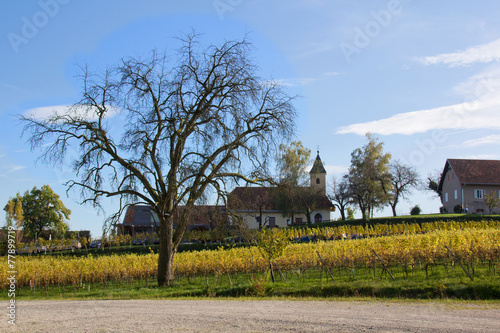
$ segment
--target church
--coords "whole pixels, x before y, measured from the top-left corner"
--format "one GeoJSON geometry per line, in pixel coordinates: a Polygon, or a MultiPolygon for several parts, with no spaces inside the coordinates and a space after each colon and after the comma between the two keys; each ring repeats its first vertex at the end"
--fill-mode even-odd
{"type": "Polygon", "coordinates": [[[228,195],[228,205],[230,210],[235,214],[240,217],[245,224],[251,229],[266,227],[272,228],[277,227],[285,227],[293,225],[301,225],[309,223],[320,223],[326,221],[330,221],[330,212],[334,210],[334,206],[326,195],[326,177],[327,173],[320,158],[319,151],[314,163],[309,173],[310,177],[310,183],[309,187],[300,187],[293,189],[297,195],[297,201],[293,203],[294,208],[287,213],[283,213],[283,209],[279,208],[279,198],[278,187],[237,187],[228,195]]]}

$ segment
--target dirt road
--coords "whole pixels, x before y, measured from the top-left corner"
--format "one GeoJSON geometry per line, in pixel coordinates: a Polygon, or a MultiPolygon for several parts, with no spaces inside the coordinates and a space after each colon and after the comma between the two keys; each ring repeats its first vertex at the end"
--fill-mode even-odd
{"type": "Polygon", "coordinates": [[[328,301],[270,301],[178,300],[143,300],[121,301],[111,300],[109,301],[21,301],[16,303],[16,327],[8,324],[6,314],[0,325],[0,331],[41,332],[456,332],[500,332],[500,305],[468,305],[464,303],[412,303],[376,301],[372,302],[328,301]]]}

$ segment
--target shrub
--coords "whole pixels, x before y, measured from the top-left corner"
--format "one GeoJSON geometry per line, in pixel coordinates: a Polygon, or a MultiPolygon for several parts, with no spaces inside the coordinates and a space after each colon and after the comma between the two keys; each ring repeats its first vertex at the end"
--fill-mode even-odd
{"type": "Polygon", "coordinates": [[[411,215],[420,215],[421,211],[421,208],[417,205],[416,205],[411,209],[410,214],[411,215]]]}

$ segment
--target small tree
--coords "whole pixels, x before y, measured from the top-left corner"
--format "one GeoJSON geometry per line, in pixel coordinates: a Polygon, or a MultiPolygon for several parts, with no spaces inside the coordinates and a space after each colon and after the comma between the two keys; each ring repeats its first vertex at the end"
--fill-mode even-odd
{"type": "Polygon", "coordinates": [[[428,181],[427,186],[427,190],[433,191],[439,198],[442,204],[443,199],[442,196],[442,191],[439,190],[439,184],[442,176],[440,171],[436,169],[433,173],[428,175],[427,180],[428,181]]]}
{"type": "Polygon", "coordinates": [[[9,198],[9,200],[4,208],[6,212],[6,226],[5,231],[9,228],[16,230],[16,243],[19,243],[21,240],[21,230],[23,226],[24,217],[22,203],[23,198],[18,192],[14,198],[9,198]]]}
{"type": "Polygon", "coordinates": [[[355,209],[350,207],[347,207],[346,212],[347,210],[347,215],[346,219],[349,220],[353,220],[355,219],[354,215],[355,211],[355,209]]]}
{"type": "Polygon", "coordinates": [[[500,198],[498,197],[497,196],[495,190],[484,196],[484,201],[489,210],[489,211],[491,215],[493,213],[493,209],[499,206],[500,202],[500,198]]]}
{"type": "Polygon", "coordinates": [[[339,180],[334,178],[328,196],[332,202],[334,206],[338,208],[340,212],[342,221],[346,219],[345,211],[348,207],[353,201],[351,194],[347,174],[339,180]]]}
{"type": "Polygon", "coordinates": [[[391,207],[394,216],[397,216],[396,207],[401,199],[406,199],[411,190],[418,188],[420,183],[418,174],[414,168],[403,164],[399,161],[395,161],[390,164],[390,170],[388,175],[388,179],[391,186],[388,190],[386,187],[385,182],[381,182],[382,187],[388,198],[388,202],[391,207]]]}
{"type": "Polygon", "coordinates": [[[281,231],[277,230],[267,229],[269,230],[263,229],[257,235],[257,246],[260,252],[264,259],[268,261],[272,279],[273,282],[275,282],[272,263],[278,258],[282,256],[285,250],[288,246],[290,242],[288,238],[281,231]]]}
{"type": "Polygon", "coordinates": [[[421,211],[421,208],[417,205],[416,205],[411,209],[410,214],[411,215],[420,215],[421,211]]]}

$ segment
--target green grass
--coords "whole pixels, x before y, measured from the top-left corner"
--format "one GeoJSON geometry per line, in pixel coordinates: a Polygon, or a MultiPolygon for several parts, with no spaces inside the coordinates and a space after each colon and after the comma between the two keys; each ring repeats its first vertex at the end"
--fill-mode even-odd
{"type": "MultiPolygon", "coordinates": [[[[37,286],[36,290],[26,287],[16,290],[16,300],[75,299],[158,299],[185,298],[260,298],[264,297],[281,298],[344,298],[361,297],[373,299],[417,299],[421,300],[434,299],[469,300],[500,300],[500,276],[497,267],[492,268],[487,265],[475,268],[474,282],[470,280],[458,266],[447,266],[429,266],[426,274],[425,269],[415,267],[407,271],[401,266],[391,267],[390,271],[397,281],[393,281],[390,277],[380,266],[376,268],[356,267],[354,271],[344,268],[332,270],[335,281],[322,269],[295,270],[283,272],[286,283],[279,273],[275,272],[276,283],[271,282],[269,272],[250,274],[238,274],[214,276],[177,277],[173,286],[167,287],[158,287],[155,280],[109,282],[105,285],[101,283],[59,286],[37,286]]],[[[3,291],[0,298],[4,300],[8,299],[7,291],[3,291]]]]}
{"type": "Polygon", "coordinates": [[[293,226],[290,228],[320,227],[354,226],[362,225],[360,226],[380,224],[420,223],[444,221],[453,221],[457,222],[468,221],[478,221],[489,220],[500,221],[500,215],[461,214],[449,213],[451,214],[432,214],[395,216],[371,218],[368,222],[361,219],[349,220],[341,221],[343,220],[319,223],[310,225],[293,226]]]}

